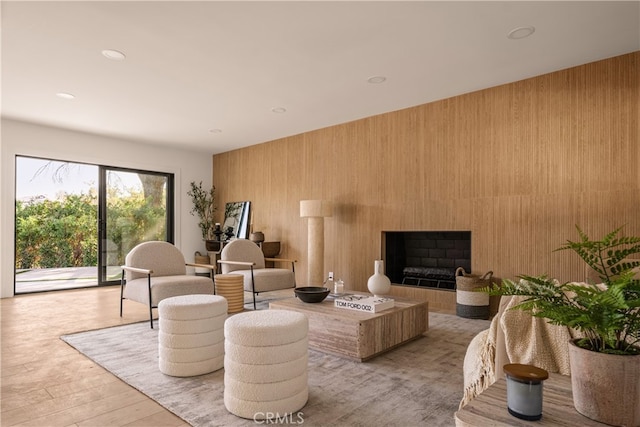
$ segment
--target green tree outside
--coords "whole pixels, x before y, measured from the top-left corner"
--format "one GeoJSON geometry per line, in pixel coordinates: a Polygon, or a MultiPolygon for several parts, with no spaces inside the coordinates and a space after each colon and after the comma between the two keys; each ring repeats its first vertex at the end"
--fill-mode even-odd
{"type": "MultiPolygon", "coordinates": [[[[16,201],[16,269],[56,268],[69,267],[96,266],[98,253],[97,208],[98,204],[96,192],[85,194],[66,194],[58,200],[46,200],[27,202],[16,201]]],[[[125,197],[121,194],[113,194],[107,207],[109,224],[107,240],[118,248],[116,258],[108,261],[110,265],[119,265],[124,263],[124,257],[133,246],[142,241],[155,240],[164,240],[166,231],[166,207],[164,203],[159,203],[153,195],[146,196],[141,192],[127,191],[125,197]]]]}

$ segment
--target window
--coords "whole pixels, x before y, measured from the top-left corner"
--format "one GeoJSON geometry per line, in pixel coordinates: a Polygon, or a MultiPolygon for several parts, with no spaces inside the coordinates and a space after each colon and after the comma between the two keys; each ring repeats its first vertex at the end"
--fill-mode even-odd
{"type": "Polygon", "coordinates": [[[174,179],[172,174],[20,156],[16,158],[16,202],[15,294],[111,284],[119,283],[123,259],[132,247],[143,241],[162,240],[173,242],[173,197],[174,179]]]}

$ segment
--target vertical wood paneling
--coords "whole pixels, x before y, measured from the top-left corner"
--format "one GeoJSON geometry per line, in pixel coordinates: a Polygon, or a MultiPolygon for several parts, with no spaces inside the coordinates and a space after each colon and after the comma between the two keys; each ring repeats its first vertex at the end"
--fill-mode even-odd
{"type": "Polygon", "coordinates": [[[518,274],[549,274],[562,280],[583,279],[585,271],[580,261],[570,254],[551,252],[567,240],[577,238],[575,223],[596,238],[622,224],[627,234],[640,234],[640,148],[639,133],[640,53],[634,53],[420,106],[368,118],[214,156],[212,173],[221,205],[227,201],[252,200],[254,227],[260,228],[269,240],[283,241],[283,256],[298,258],[298,282],[306,276],[306,220],[299,218],[299,200],[319,198],[335,201],[335,215],[325,220],[325,269],[343,278],[348,289],[366,290],[366,279],[372,274],[373,260],[381,256],[381,231],[386,230],[472,230],[472,268],[476,273],[491,270],[499,277],[512,277],[518,274]]]}

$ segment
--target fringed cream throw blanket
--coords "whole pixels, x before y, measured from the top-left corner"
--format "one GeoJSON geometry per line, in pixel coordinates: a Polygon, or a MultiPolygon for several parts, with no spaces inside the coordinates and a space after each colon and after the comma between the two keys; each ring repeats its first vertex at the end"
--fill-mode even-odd
{"type": "Polygon", "coordinates": [[[568,343],[572,336],[568,328],[549,324],[546,319],[533,317],[527,312],[517,309],[510,309],[523,301],[524,297],[504,297],[499,312],[493,319],[489,329],[481,332],[471,341],[464,359],[464,394],[460,404],[461,408],[502,376],[502,368],[504,364],[513,363],[530,364],[551,372],[569,375],[568,343]],[[496,367],[496,359],[502,365],[496,367]]]}

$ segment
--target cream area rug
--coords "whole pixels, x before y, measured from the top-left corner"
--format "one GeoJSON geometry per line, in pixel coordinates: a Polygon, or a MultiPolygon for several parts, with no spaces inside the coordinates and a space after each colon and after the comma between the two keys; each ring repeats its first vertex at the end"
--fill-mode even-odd
{"type": "MultiPolygon", "coordinates": [[[[284,422],[314,426],[454,426],[454,415],[463,394],[463,359],[467,346],[476,333],[489,327],[489,321],[466,319],[446,314],[430,313],[430,329],[424,336],[364,363],[358,363],[309,349],[309,398],[305,408],[284,422]]],[[[67,343],[133,387],[139,390],[193,426],[256,426],[254,421],[236,417],[225,409],[223,401],[224,377],[223,369],[209,374],[187,378],[169,377],[158,370],[158,329],[150,330],[148,321],[134,324],[74,334],[61,337],[67,343]]]]}

